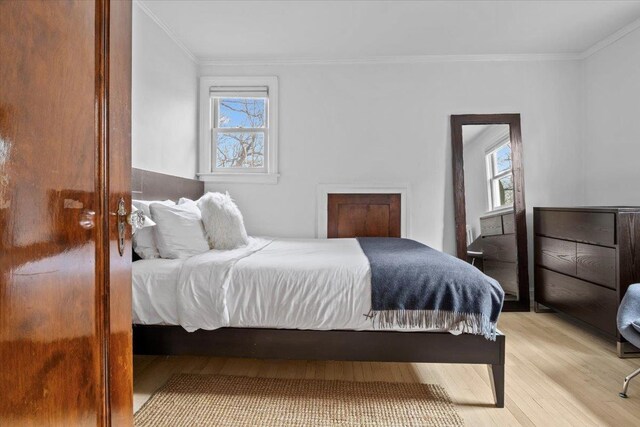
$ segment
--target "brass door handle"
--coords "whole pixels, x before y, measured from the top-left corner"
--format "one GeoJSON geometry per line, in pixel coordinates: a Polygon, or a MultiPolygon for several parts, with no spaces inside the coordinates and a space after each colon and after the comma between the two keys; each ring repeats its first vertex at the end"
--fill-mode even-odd
{"type": "Polygon", "coordinates": [[[124,198],[120,198],[118,202],[118,208],[115,214],[117,217],[118,243],[118,248],[120,256],[124,255],[125,240],[126,234],[126,225],[129,221],[128,217],[124,198]]]}
{"type": "Polygon", "coordinates": [[[118,247],[119,253],[122,257],[124,253],[126,231],[126,224],[131,225],[134,230],[142,229],[145,221],[145,218],[143,212],[139,210],[132,212],[127,212],[126,205],[124,198],[120,198],[118,201],[118,207],[116,211],[110,214],[117,217],[118,241],[118,247]]]}

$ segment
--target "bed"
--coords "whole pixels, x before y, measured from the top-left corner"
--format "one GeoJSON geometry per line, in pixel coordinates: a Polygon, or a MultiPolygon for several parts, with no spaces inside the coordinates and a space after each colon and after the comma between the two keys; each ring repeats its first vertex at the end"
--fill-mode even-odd
{"type": "MultiPolygon", "coordinates": [[[[367,314],[371,309],[371,273],[368,262],[355,239],[336,239],[322,240],[253,238],[247,248],[231,251],[213,251],[184,260],[142,260],[134,262],[133,289],[134,321],[134,354],[159,355],[202,355],[226,357],[432,363],[462,363],[487,365],[497,407],[504,407],[504,377],[505,337],[499,331],[493,334],[494,340],[456,330],[435,330],[424,327],[380,330],[367,314]],[[215,295],[200,285],[209,277],[233,264],[233,273],[226,286],[224,296],[215,295]],[[288,269],[285,281],[277,272],[283,267],[288,269]],[[340,281],[331,275],[340,270],[340,281]],[[313,269],[313,275],[304,269],[313,269]]],[[[186,197],[196,198],[203,193],[202,182],[139,170],[133,170],[133,197],[145,200],[186,197]]]]}

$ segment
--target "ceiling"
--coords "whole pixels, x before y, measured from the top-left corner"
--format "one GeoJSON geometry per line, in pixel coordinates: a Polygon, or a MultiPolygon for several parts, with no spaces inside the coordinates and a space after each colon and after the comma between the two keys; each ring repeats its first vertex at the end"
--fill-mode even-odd
{"type": "Polygon", "coordinates": [[[640,1],[345,1],[241,1],[141,0],[143,9],[151,12],[199,60],[238,60],[355,59],[359,58],[456,55],[581,54],[627,25],[636,28],[640,13],[640,1]]]}
{"type": "Polygon", "coordinates": [[[507,124],[493,124],[489,125],[463,125],[462,128],[463,142],[463,146],[473,142],[477,139],[482,135],[486,133],[491,129],[491,133],[495,136],[499,136],[508,134],[510,130],[510,126],[507,124]]]}
{"type": "Polygon", "coordinates": [[[462,125],[463,143],[464,146],[474,140],[477,136],[484,132],[488,127],[490,125],[462,125]]]}

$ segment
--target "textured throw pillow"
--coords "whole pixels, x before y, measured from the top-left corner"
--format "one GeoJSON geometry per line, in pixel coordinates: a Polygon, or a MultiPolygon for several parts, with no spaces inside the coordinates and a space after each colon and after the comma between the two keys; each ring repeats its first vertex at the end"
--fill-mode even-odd
{"type": "MultiPolygon", "coordinates": [[[[154,231],[155,227],[148,227],[138,230],[133,236],[133,250],[143,259],[152,259],[160,257],[155,239],[154,231]]],[[[149,206],[153,203],[159,203],[167,205],[176,205],[173,201],[169,200],[161,201],[151,201],[133,200],[132,202],[133,206],[143,212],[146,217],[151,218],[151,215],[149,206]]]]}
{"type": "Polygon", "coordinates": [[[640,333],[640,319],[637,319],[631,323],[632,327],[639,333],[640,333]]]}
{"type": "Polygon", "coordinates": [[[248,244],[248,238],[244,224],[242,214],[227,192],[227,194],[208,192],[198,200],[197,204],[202,214],[202,220],[210,247],[214,249],[226,250],[233,249],[244,246],[248,244]]]}
{"type": "Polygon", "coordinates": [[[178,259],[187,258],[207,251],[210,249],[206,239],[199,209],[195,204],[188,204],[168,206],[157,203],[150,204],[151,217],[156,222],[155,233],[156,241],[159,253],[162,258],[173,259],[178,259]]]}

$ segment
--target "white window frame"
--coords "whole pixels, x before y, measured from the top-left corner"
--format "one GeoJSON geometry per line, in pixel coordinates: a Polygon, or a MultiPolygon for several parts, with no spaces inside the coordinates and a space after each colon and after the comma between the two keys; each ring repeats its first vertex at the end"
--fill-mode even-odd
{"type": "Polygon", "coordinates": [[[278,79],[274,76],[252,76],[232,77],[202,76],[200,80],[199,96],[200,114],[199,163],[199,179],[203,181],[225,183],[255,183],[276,184],[279,176],[278,170],[278,79]],[[247,168],[228,169],[224,168],[215,168],[213,161],[213,105],[210,90],[213,86],[222,87],[226,86],[233,87],[264,86],[268,87],[267,128],[265,136],[265,143],[264,168],[253,169],[247,168]]]}
{"type": "Polygon", "coordinates": [[[490,212],[504,209],[514,206],[512,204],[496,206],[494,202],[497,196],[499,179],[510,175],[513,183],[513,167],[505,171],[496,174],[497,166],[495,153],[504,146],[511,143],[509,134],[505,135],[499,141],[486,151],[485,158],[487,180],[488,210],[490,212]]]}

